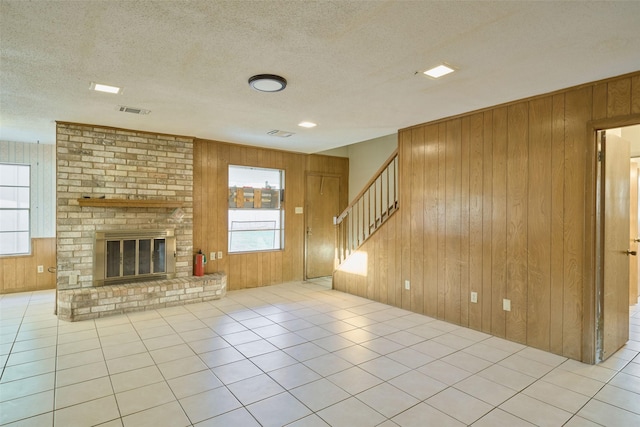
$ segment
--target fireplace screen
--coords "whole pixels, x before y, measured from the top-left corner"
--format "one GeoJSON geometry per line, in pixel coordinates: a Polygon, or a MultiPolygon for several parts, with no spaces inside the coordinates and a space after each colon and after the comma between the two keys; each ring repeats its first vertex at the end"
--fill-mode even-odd
{"type": "Polygon", "coordinates": [[[94,285],[98,286],[111,283],[120,283],[138,280],[147,280],[155,278],[170,278],[175,276],[175,238],[172,230],[166,230],[160,231],[154,230],[150,231],[121,232],[123,231],[101,232],[96,232],[94,270],[94,285]]]}

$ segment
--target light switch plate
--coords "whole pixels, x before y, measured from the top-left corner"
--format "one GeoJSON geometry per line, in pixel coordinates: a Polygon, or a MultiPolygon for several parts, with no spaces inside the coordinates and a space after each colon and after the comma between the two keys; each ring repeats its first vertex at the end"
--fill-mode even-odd
{"type": "Polygon", "coordinates": [[[473,303],[477,303],[478,301],[478,296],[477,292],[471,292],[470,299],[472,304],[473,303]]]}
{"type": "Polygon", "coordinates": [[[503,299],[503,310],[506,311],[511,311],[511,301],[508,299],[503,299]]]}
{"type": "Polygon", "coordinates": [[[405,290],[410,290],[410,282],[409,280],[405,280],[405,290]]]}
{"type": "Polygon", "coordinates": [[[216,260],[216,253],[214,252],[210,252],[210,255],[209,260],[216,260]]]}
{"type": "Polygon", "coordinates": [[[37,271],[38,273],[42,273],[44,272],[44,268],[43,265],[38,265],[37,267],[37,271]]]}
{"type": "Polygon", "coordinates": [[[295,207],[295,214],[302,214],[303,212],[303,207],[295,207]]]}
{"type": "Polygon", "coordinates": [[[223,255],[223,252],[222,251],[218,251],[217,254],[217,259],[222,259],[223,255]]]}

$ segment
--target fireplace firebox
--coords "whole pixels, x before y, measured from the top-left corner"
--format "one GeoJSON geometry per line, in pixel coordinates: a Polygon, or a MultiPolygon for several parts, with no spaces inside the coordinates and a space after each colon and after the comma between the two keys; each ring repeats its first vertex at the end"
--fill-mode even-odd
{"type": "Polygon", "coordinates": [[[140,230],[130,231],[114,230],[96,232],[94,248],[94,286],[101,286],[111,284],[125,283],[143,280],[168,279],[175,277],[176,240],[173,230],[140,230]]]}

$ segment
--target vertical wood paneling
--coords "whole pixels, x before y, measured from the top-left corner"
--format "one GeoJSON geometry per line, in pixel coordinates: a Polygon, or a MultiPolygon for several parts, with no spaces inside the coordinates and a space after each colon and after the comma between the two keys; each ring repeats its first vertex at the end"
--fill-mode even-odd
{"type": "Polygon", "coordinates": [[[423,219],[424,231],[424,257],[423,261],[424,287],[424,310],[427,315],[437,317],[438,312],[438,217],[438,184],[439,173],[438,164],[439,160],[438,147],[439,127],[435,125],[425,127],[425,136],[424,191],[424,215],[423,219]]]}
{"type": "Polygon", "coordinates": [[[482,307],[482,331],[490,333],[492,329],[493,276],[492,268],[493,262],[492,256],[493,242],[493,186],[493,111],[484,112],[483,135],[483,188],[482,192],[483,198],[483,226],[482,224],[483,258],[482,291],[479,295],[479,302],[482,307]]]}
{"type": "Polygon", "coordinates": [[[506,339],[522,343],[527,343],[527,269],[527,243],[528,239],[527,226],[528,200],[528,165],[529,161],[528,144],[528,103],[522,102],[509,106],[508,111],[507,187],[507,273],[506,294],[511,302],[511,311],[506,313],[506,339]]]}
{"type": "Polygon", "coordinates": [[[631,114],[640,114],[640,75],[631,78],[631,114]]]}
{"type": "Polygon", "coordinates": [[[424,294],[423,290],[424,266],[424,255],[423,257],[424,234],[423,224],[424,216],[424,128],[420,127],[413,130],[411,134],[412,139],[411,148],[412,167],[411,184],[411,206],[410,225],[411,253],[410,257],[411,303],[410,307],[412,311],[423,312],[424,308],[424,294]]]}
{"type": "MultiPolygon", "coordinates": [[[[201,193],[203,190],[202,182],[207,179],[207,169],[198,164],[207,158],[203,152],[207,147],[201,144],[193,146],[194,168],[199,168],[203,171],[193,177],[193,207],[194,211],[193,216],[193,225],[194,223],[193,238],[194,242],[204,242],[204,237],[202,233],[204,220],[204,215],[205,211],[202,208],[202,201],[204,198],[201,193]]],[[[205,268],[209,270],[210,266],[208,263],[205,268]]],[[[199,249],[194,246],[194,250],[196,251],[199,249]]],[[[207,259],[209,256],[207,253],[207,259]]]]}
{"type": "MultiPolygon", "coordinates": [[[[552,133],[551,162],[551,245],[550,256],[551,260],[550,269],[550,302],[549,317],[550,321],[549,340],[549,350],[557,354],[563,354],[563,313],[564,279],[564,237],[565,233],[564,229],[565,165],[565,98],[564,94],[552,96],[552,115],[551,119],[552,133]]],[[[546,314],[541,312],[540,317],[546,314]]]]}
{"type": "Polygon", "coordinates": [[[607,84],[607,114],[608,118],[629,115],[631,111],[631,79],[621,79],[612,81],[607,84]]]}
{"type": "Polygon", "coordinates": [[[388,300],[388,289],[389,285],[388,280],[389,280],[388,271],[390,262],[389,257],[389,249],[387,244],[388,238],[388,228],[386,227],[382,229],[380,229],[375,233],[379,234],[376,241],[376,251],[375,272],[376,282],[374,285],[376,289],[377,300],[386,304],[388,300]]]}
{"type": "MultiPolygon", "coordinates": [[[[484,114],[477,114],[470,117],[469,140],[469,226],[468,234],[469,248],[469,290],[482,295],[483,284],[483,166],[484,114]]],[[[468,326],[477,330],[482,330],[482,300],[477,303],[469,303],[469,317],[468,326]]]]}
{"type": "MultiPolygon", "coordinates": [[[[407,209],[401,209],[400,213],[402,220],[400,224],[401,228],[402,243],[401,250],[401,278],[403,285],[405,280],[410,280],[411,274],[411,267],[410,263],[411,257],[411,231],[410,227],[412,207],[411,183],[413,166],[413,162],[409,160],[400,170],[400,191],[401,203],[409,208],[407,209]]],[[[401,149],[401,159],[411,159],[411,132],[404,132],[400,137],[399,152],[401,149]]],[[[411,291],[402,286],[401,307],[405,309],[410,309],[411,305],[411,291]]]]}
{"type": "Polygon", "coordinates": [[[605,81],[605,83],[596,84],[593,88],[593,107],[592,119],[594,120],[603,119],[607,117],[607,111],[608,105],[607,101],[608,89],[608,85],[605,81]]]}
{"type": "MultiPolygon", "coordinates": [[[[438,289],[437,292],[437,318],[445,318],[446,281],[447,273],[446,262],[446,226],[447,222],[446,213],[446,132],[447,127],[445,122],[438,125],[438,156],[437,205],[437,276],[438,289]]],[[[402,169],[405,164],[401,164],[402,169]]]]}
{"type": "MultiPolygon", "coordinates": [[[[194,250],[202,249],[208,256],[210,252],[223,251],[223,259],[209,260],[205,272],[222,271],[228,273],[228,285],[230,290],[261,286],[302,279],[304,263],[304,215],[295,214],[295,207],[304,207],[304,177],[309,168],[313,168],[313,172],[328,172],[340,175],[342,180],[348,180],[348,159],[324,156],[308,155],[222,143],[214,141],[197,140],[194,145],[194,250]],[[285,169],[285,249],[281,251],[229,255],[227,251],[228,217],[228,164],[285,169]]],[[[347,207],[347,185],[340,189],[341,208],[347,207]]]]}
{"type": "Polygon", "coordinates": [[[304,245],[304,215],[299,214],[295,214],[295,207],[304,207],[304,168],[305,162],[301,155],[298,161],[290,163],[286,169],[285,207],[285,219],[287,226],[297,231],[293,233],[285,233],[285,251],[287,255],[283,262],[283,280],[286,282],[296,280],[301,280],[303,276],[299,266],[303,265],[304,245]]]}
{"type": "Polygon", "coordinates": [[[550,306],[551,224],[552,193],[552,113],[553,101],[551,96],[530,101],[529,122],[535,124],[530,127],[530,132],[528,182],[528,219],[527,242],[528,262],[527,277],[528,291],[526,308],[527,312],[527,343],[541,349],[549,350],[550,306]]]}
{"type": "Polygon", "coordinates": [[[394,261],[393,268],[392,285],[387,292],[390,296],[389,302],[394,304],[396,306],[401,306],[402,288],[401,263],[402,259],[401,242],[398,241],[397,236],[400,235],[401,231],[400,225],[402,216],[397,213],[392,217],[391,221],[388,221],[390,229],[389,235],[390,239],[393,239],[393,253],[394,261]]]}
{"type": "Polygon", "coordinates": [[[506,107],[494,109],[493,120],[493,165],[492,214],[492,235],[491,239],[492,253],[492,283],[491,330],[493,334],[502,337],[506,336],[506,317],[503,308],[503,299],[507,297],[506,284],[507,272],[507,187],[508,111],[506,107]]]}
{"type": "Polygon", "coordinates": [[[461,121],[461,189],[460,208],[461,214],[460,237],[460,290],[459,294],[460,316],[460,324],[466,326],[469,324],[469,249],[470,238],[465,238],[470,235],[469,224],[470,210],[469,195],[469,117],[464,117],[461,121]]]}
{"type": "MultiPolygon", "coordinates": [[[[217,158],[218,147],[213,144],[203,144],[206,148],[206,152],[205,163],[201,166],[205,169],[201,183],[203,187],[198,191],[206,191],[206,200],[227,200],[228,196],[228,185],[223,186],[217,185],[203,185],[206,182],[212,181],[219,182],[218,157],[217,158]]],[[[200,235],[201,241],[204,245],[209,241],[205,235],[205,229],[208,235],[219,236],[226,236],[226,215],[224,227],[218,220],[219,216],[217,209],[213,209],[208,206],[202,206],[202,201],[199,208],[203,211],[201,215],[205,222],[201,224],[202,229],[198,231],[194,225],[194,235],[197,231],[200,235]]],[[[222,241],[218,238],[215,245],[212,249],[216,252],[220,251],[227,252],[226,239],[222,241]]],[[[221,260],[212,261],[208,253],[207,255],[210,263],[209,270],[215,271],[219,271],[221,260]]],[[[228,182],[227,176],[225,167],[225,181],[228,182]]],[[[194,202],[197,200],[194,196],[194,202]]],[[[194,205],[194,214],[196,209],[194,205]]]]}
{"type": "Polygon", "coordinates": [[[31,247],[32,251],[30,255],[23,256],[5,257],[0,258],[0,294],[16,292],[23,292],[47,289],[52,289],[56,287],[56,275],[48,272],[48,268],[52,267],[56,267],[56,238],[35,238],[31,240],[31,247]],[[37,266],[42,265],[44,269],[44,273],[37,273],[37,266]]]}
{"type": "MultiPolygon", "coordinates": [[[[230,146],[226,144],[215,144],[207,143],[215,148],[209,151],[209,156],[214,156],[217,161],[217,168],[218,174],[207,185],[215,185],[224,188],[226,191],[218,193],[219,198],[214,201],[207,201],[206,205],[203,202],[203,209],[210,209],[216,212],[216,220],[214,227],[210,228],[205,225],[205,234],[207,237],[207,241],[214,241],[218,251],[222,250],[225,255],[222,260],[216,260],[216,271],[230,272],[230,258],[228,254],[228,189],[228,167],[230,160],[230,146]],[[224,203],[224,209],[216,208],[221,203],[224,203]]],[[[194,176],[197,174],[194,168],[194,176]]],[[[233,287],[228,283],[230,289],[233,287]]]]}
{"type": "Polygon", "coordinates": [[[445,320],[455,323],[460,323],[460,300],[461,258],[461,120],[453,120],[447,123],[446,130],[445,189],[446,187],[445,198],[446,224],[445,229],[445,266],[446,270],[445,279],[445,320]]]}
{"type": "Polygon", "coordinates": [[[582,321],[582,301],[583,283],[582,279],[584,256],[584,226],[586,207],[584,203],[585,184],[584,180],[587,163],[585,157],[585,123],[589,120],[592,109],[592,91],[590,87],[568,91],[565,100],[565,196],[564,216],[565,232],[564,239],[565,245],[564,264],[563,323],[563,354],[574,359],[580,359],[581,355],[582,321]]]}
{"type": "MultiPolygon", "coordinates": [[[[371,248],[368,253],[367,262],[366,288],[365,297],[371,299],[376,299],[376,294],[380,294],[376,290],[376,282],[378,279],[376,272],[376,265],[378,246],[379,246],[378,241],[380,237],[380,233],[376,235],[372,236],[371,248]]],[[[379,297],[377,300],[379,301],[379,297]]]]}
{"type": "MultiPolygon", "coordinates": [[[[588,131],[588,122],[598,119],[633,119],[628,115],[640,113],[640,78],[639,74],[613,79],[534,98],[400,131],[399,152],[402,186],[399,212],[383,226],[373,248],[367,243],[358,251],[376,253],[376,264],[384,261],[380,254],[383,245],[397,256],[387,256],[389,272],[397,268],[395,279],[386,282],[388,302],[406,308],[406,293],[403,289],[408,269],[415,287],[415,248],[422,244],[422,309],[411,306],[413,310],[572,358],[588,360],[589,347],[585,305],[591,304],[593,236],[593,171],[595,156],[592,137],[588,131]],[[417,168],[422,169],[422,185],[409,185],[405,181],[421,176],[417,168]],[[478,304],[468,304],[468,292],[478,291],[478,304]],[[502,298],[511,298],[511,312],[502,311],[502,298]],[[422,214],[422,230],[417,218],[422,214]]],[[[348,273],[337,280],[349,281],[348,273]]],[[[380,266],[373,266],[376,275],[380,266]]]]}

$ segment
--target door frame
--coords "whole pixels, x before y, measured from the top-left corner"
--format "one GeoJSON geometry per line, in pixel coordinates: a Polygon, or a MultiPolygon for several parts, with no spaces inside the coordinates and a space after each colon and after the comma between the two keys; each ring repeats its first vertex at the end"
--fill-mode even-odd
{"type": "Polygon", "coordinates": [[[603,294],[603,281],[604,273],[602,268],[603,254],[603,233],[604,229],[601,219],[602,212],[600,188],[602,184],[601,165],[598,159],[599,143],[597,135],[598,131],[636,125],[640,125],[640,114],[633,114],[621,117],[589,121],[587,125],[587,141],[586,154],[589,166],[587,174],[585,193],[585,204],[587,208],[585,226],[585,253],[586,257],[584,267],[582,342],[582,362],[592,364],[600,362],[601,339],[599,323],[602,319],[601,303],[603,294]]]}
{"type": "MultiPolygon", "coordinates": [[[[338,179],[339,190],[336,196],[338,199],[338,206],[340,210],[341,195],[343,191],[343,182],[342,175],[338,174],[314,171],[307,171],[305,174],[304,187],[305,191],[304,200],[304,261],[303,281],[308,279],[307,273],[308,255],[308,235],[307,231],[308,227],[308,196],[307,191],[308,177],[312,176],[329,177],[338,179]]],[[[338,242],[334,241],[334,247],[338,242]]],[[[337,215],[342,214],[339,211],[337,215]]]]}

